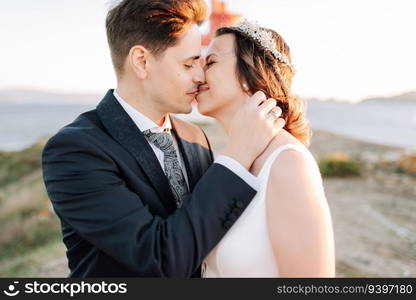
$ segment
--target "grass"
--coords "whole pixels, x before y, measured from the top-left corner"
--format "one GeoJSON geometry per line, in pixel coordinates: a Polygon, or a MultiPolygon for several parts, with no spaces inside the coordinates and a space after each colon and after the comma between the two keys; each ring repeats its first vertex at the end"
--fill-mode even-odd
{"type": "Polygon", "coordinates": [[[321,173],[325,177],[357,177],[362,175],[364,168],[364,164],[362,160],[358,158],[352,158],[344,154],[340,153],[336,153],[327,157],[326,157],[319,160],[319,165],[321,173]]]}
{"type": "Polygon", "coordinates": [[[42,277],[66,277],[69,272],[66,266],[65,246],[63,244],[60,238],[51,241],[25,254],[15,256],[15,257],[0,261],[0,277],[39,277],[39,274],[42,274],[42,277]]]}
{"type": "Polygon", "coordinates": [[[5,233],[2,237],[0,242],[1,252],[1,260],[8,259],[12,257],[25,254],[47,243],[60,237],[60,231],[58,219],[53,215],[45,215],[37,214],[24,218],[18,217],[12,220],[10,220],[5,224],[2,227],[5,233]]]}
{"type": "Polygon", "coordinates": [[[397,163],[398,171],[407,174],[414,176],[416,176],[416,153],[411,153],[413,154],[402,154],[398,160],[397,163]]]}
{"type": "Polygon", "coordinates": [[[5,186],[10,183],[14,182],[22,178],[28,174],[38,169],[40,169],[41,165],[41,151],[44,145],[44,141],[39,141],[39,142],[21,151],[17,151],[11,152],[0,151],[0,188],[5,186]]]}
{"type": "Polygon", "coordinates": [[[2,230],[0,237],[0,275],[10,277],[19,274],[23,274],[25,267],[29,268],[35,259],[33,255],[40,249],[48,248],[50,244],[56,243],[61,240],[59,220],[53,212],[42,180],[40,156],[44,143],[41,141],[22,151],[10,152],[0,152],[0,226],[2,230]]]}

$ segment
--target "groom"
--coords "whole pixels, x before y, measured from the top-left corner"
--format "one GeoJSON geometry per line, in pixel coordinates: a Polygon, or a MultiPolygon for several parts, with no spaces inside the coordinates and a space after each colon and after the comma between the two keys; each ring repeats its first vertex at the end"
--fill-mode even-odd
{"type": "Polygon", "coordinates": [[[224,154],[213,161],[213,155],[208,140],[200,128],[169,115],[169,113],[189,113],[199,85],[204,81],[204,74],[200,64],[201,38],[197,25],[205,19],[206,7],[203,0],[124,0],[109,11],[106,22],[107,35],[117,79],[117,90],[109,90],[95,109],[84,113],[49,140],[42,154],[43,174],[46,187],[55,211],[61,221],[63,240],[67,248],[68,263],[72,277],[200,277],[201,262],[242,213],[256,193],[257,179],[248,172],[249,167],[283,125],[268,114],[276,104],[274,100],[264,100],[258,92],[232,117],[231,138],[224,154]]]}

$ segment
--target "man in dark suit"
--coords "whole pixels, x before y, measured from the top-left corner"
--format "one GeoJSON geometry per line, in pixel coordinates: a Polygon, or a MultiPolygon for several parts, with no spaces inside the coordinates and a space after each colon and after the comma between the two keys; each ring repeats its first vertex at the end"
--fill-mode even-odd
{"type": "Polygon", "coordinates": [[[42,156],[44,182],[55,211],[61,221],[63,241],[66,245],[70,277],[200,277],[201,262],[242,213],[256,193],[257,179],[247,171],[251,164],[284,124],[268,114],[277,103],[271,99],[267,100],[258,92],[231,118],[233,131],[225,153],[214,160],[209,142],[201,129],[170,115],[170,113],[189,113],[199,84],[205,81],[199,59],[201,38],[197,26],[205,16],[206,7],[203,0],[124,0],[109,11],[106,21],[108,40],[117,77],[117,89],[108,91],[96,108],[81,115],[51,138],[45,146],[42,156]]]}

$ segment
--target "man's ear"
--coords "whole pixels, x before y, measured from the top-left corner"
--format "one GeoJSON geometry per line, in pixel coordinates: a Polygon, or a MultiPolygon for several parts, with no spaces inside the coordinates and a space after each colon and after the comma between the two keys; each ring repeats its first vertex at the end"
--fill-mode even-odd
{"type": "Polygon", "coordinates": [[[128,56],[129,64],[131,65],[132,69],[135,73],[140,79],[144,79],[147,77],[149,62],[149,55],[150,53],[145,47],[138,45],[131,48],[128,56]]]}

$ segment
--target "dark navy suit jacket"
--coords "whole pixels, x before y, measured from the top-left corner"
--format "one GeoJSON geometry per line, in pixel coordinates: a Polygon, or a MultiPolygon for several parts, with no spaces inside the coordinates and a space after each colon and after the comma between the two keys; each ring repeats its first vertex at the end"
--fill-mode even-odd
{"type": "Polygon", "coordinates": [[[202,260],[220,240],[247,206],[256,193],[247,183],[223,165],[213,163],[213,156],[208,140],[200,128],[172,116],[173,130],[185,163],[191,194],[184,202],[183,206],[177,209],[168,181],[153,151],[143,135],[115,98],[111,89],[95,109],[82,114],[74,121],[63,128],[46,143],[42,156],[43,174],[47,192],[62,226],[63,241],[66,246],[70,277],[199,277],[202,260]]]}

